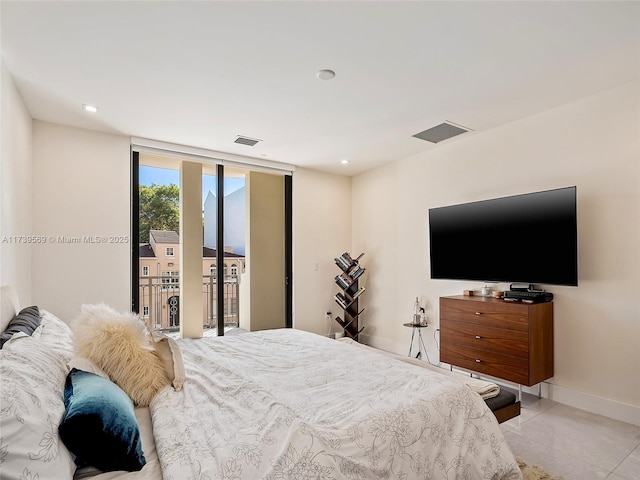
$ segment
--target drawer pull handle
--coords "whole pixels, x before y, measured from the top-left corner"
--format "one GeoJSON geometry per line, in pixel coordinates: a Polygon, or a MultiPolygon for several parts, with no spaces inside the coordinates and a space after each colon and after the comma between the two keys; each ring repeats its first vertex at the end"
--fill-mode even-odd
{"type": "Polygon", "coordinates": [[[480,359],[476,359],[475,362],[477,363],[481,363],[481,360],[480,359]]]}
{"type": "Polygon", "coordinates": [[[481,336],[477,335],[475,335],[476,340],[477,339],[481,339],[481,336]]]}
{"type": "Polygon", "coordinates": [[[476,311],[475,314],[478,315],[482,315],[482,312],[476,311]]]}

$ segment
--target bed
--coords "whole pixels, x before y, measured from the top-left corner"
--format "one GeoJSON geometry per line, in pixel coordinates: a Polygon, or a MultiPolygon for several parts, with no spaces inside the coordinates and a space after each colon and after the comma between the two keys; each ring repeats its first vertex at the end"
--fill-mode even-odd
{"type": "MultiPolygon", "coordinates": [[[[75,357],[71,329],[47,310],[40,310],[42,322],[31,334],[15,333],[0,350],[1,396],[0,470],[4,479],[66,479],[91,477],[98,480],[259,479],[269,480],[286,479],[518,479],[523,477],[491,410],[478,394],[457,379],[359,346],[292,329],[271,330],[227,337],[177,341],[184,378],[180,389],[170,384],[159,390],[147,407],[134,409],[145,463],[139,471],[101,472],[92,467],[78,468],[58,432],[66,413],[63,401],[73,365],[82,366],[75,357]]],[[[11,309],[6,308],[7,293],[2,295],[4,331],[6,311],[18,312],[14,299],[11,309]]]]}

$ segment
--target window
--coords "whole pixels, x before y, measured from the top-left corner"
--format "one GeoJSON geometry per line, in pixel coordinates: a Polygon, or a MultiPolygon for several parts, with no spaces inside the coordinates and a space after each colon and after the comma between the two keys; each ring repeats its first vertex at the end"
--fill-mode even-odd
{"type": "Polygon", "coordinates": [[[143,306],[143,310],[142,314],[143,318],[148,318],[149,316],[149,306],[143,306]]]}
{"type": "MultiPolygon", "coordinates": [[[[132,233],[140,247],[132,250],[132,309],[141,313],[144,305],[153,306],[153,327],[165,326],[166,297],[181,294],[191,302],[200,303],[196,297],[203,297],[203,326],[223,329],[222,314],[225,310],[239,312],[239,304],[224,303],[230,298],[237,298],[237,283],[240,273],[248,269],[244,262],[245,242],[250,216],[245,204],[252,185],[255,196],[267,188],[282,189],[283,195],[268,195],[262,199],[258,216],[270,218],[277,230],[276,235],[267,227],[258,229],[257,236],[270,238],[277,247],[281,239],[285,246],[282,263],[290,269],[291,172],[276,165],[273,172],[261,165],[254,171],[251,163],[225,166],[217,151],[207,155],[203,149],[197,149],[198,157],[204,157],[199,169],[197,159],[181,146],[175,150],[169,145],[149,146],[143,138],[140,144],[132,143],[131,160],[132,201],[131,205],[132,233]],[[187,273],[195,278],[196,272],[205,284],[202,288],[183,289],[179,282],[183,280],[179,274],[166,273],[181,269],[179,245],[186,242],[191,250],[199,247],[195,241],[202,242],[204,260],[198,268],[187,268],[187,273]],[[183,175],[186,185],[195,185],[198,174],[202,175],[202,202],[188,202],[180,208],[179,194],[183,175]],[[180,239],[179,224],[182,220],[193,226],[202,223],[202,232],[185,234],[180,239]],[[218,211],[224,207],[225,222],[218,224],[218,211]],[[223,268],[221,279],[217,279],[217,267],[223,268]],[[150,267],[142,275],[142,265],[150,267]],[[216,325],[211,325],[213,317],[217,319],[216,325]],[[155,280],[157,274],[161,281],[155,280]]],[[[291,323],[291,271],[268,268],[272,275],[263,287],[271,289],[280,297],[283,274],[287,288],[284,292],[287,300],[282,314],[288,327],[291,323]]],[[[272,312],[274,319],[281,314],[280,310],[272,312]]],[[[196,320],[190,319],[195,328],[196,320]]]]}
{"type": "Polygon", "coordinates": [[[161,281],[163,289],[179,289],[179,271],[164,271],[160,274],[162,275],[161,281]]]}
{"type": "Polygon", "coordinates": [[[149,276],[149,266],[142,266],[142,276],[149,276]]]}

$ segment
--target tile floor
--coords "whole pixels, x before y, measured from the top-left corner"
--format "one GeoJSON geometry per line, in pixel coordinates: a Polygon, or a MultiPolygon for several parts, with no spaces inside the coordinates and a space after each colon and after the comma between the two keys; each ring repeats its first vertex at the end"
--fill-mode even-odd
{"type": "Polygon", "coordinates": [[[536,396],[524,393],[522,400],[522,411],[521,416],[500,424],[506,439],[515,455],[520,457],[528,463],[542,467],[550,474],[563,476],[565,480],[589,480],[593,479],[622,480],[640,480],[640,426],[636,426],[545,399],[538,399],[536,396]]]}

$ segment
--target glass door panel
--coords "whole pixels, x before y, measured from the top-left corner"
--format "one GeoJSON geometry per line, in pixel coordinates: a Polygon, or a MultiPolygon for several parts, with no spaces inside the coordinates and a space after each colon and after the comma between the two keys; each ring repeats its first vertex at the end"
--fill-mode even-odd
{"type": "Polygon", "coordinates": [[[224,180],[223,217],[224,221],[223,242],[223,263],[220,270],[216,262],[218,217],[218,186],[216,166],[203,165],[203,298],[205,314],[212,329],[219,323],[215,306],[217,305],[217,282],[223,282],[223,323],[225,331],[239,326],[240,283],[245,272],[245,237],[246,233],[245,220],[246,209],[245,202],[245,170],[224,167],[224,180]]]}
{"type": "Polygon", "coordinates": [[[180,213],[179,205],[180,191],[180,168],[179,160],[146,154],[139,154],[138,180],[139,230],[138,242],[139,292],[139,313],[150,329],[170,333],[179,331],[179,312],[180,284],[179,276],[180,266],[180,242],[179,235],[180,213]]]}

